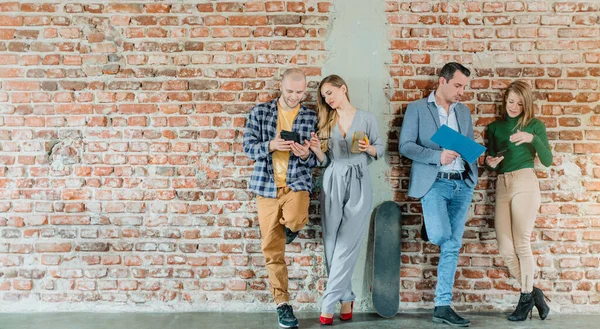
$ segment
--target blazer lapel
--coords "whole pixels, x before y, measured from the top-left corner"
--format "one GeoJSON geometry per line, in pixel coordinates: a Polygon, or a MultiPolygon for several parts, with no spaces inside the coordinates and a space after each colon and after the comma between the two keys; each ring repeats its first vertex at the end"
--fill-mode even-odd
{"type": "Polygon", "coordinates": [[[429,102],[427,102],[427,105],[431,115],[432,115],[433,118],[435,123],[436,123],[436,128],[439,129],[440,125],[439,115],[437,107],[436,108],[435,103],[429,102]]]}
{"type": "Polygon", "coordinates": [[[454,109],[457,121],[458,129],[458,130],[462,135],[466,135],[466,131],[467,130],[463,131],[463,128],[465,121],[463,120],[468,119],[464,117],[464,111],[461,111],[459,107],[460,104],[457,104],[454,109]]]}

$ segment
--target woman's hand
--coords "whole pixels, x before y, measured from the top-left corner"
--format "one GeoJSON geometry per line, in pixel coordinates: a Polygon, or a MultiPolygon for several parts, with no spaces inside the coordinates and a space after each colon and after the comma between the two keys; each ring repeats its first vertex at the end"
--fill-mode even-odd
{"type": "Polygon", "coordinates": [[[510,141],[514,143],[518,146],[524,143],[531,143],[534,137],[534,135],[530,133],[524,132],[517,130],[517,133],[511,135],[510,137],[510,141]]]}
{"type": "Polygon", "coordinates": [[[316,133],[312,132],[311,133],[310,146],[310,150],[314,152],[312,153],[322,152],[321,147],[321,142],[319,138],[316,133]]]}
{"type": "Polygon", "coordinates": [[[496,168],[500,162],[504,159],[504,156],[497,157],[487,156],[486,155],[485,161],[488,166],[492,168],[496,168]]]}
{"type": "Polygon", "coordinates": [[[364,152],[374,157],[376,156],[376,148],[364,140],[359,140],[358,143],[359,144],[358,147],[359,151],[364,152]]]}
{"type": "Polygon", "coordinates": [[[322,164],[325,159],[325,153],[322,151],[321,146],[321,141],[316,133],[312,132],[311,133],[311,138],[309,142],[309,146],[310,150],[314,153],[320,164],[321,162],[322,164]]]}

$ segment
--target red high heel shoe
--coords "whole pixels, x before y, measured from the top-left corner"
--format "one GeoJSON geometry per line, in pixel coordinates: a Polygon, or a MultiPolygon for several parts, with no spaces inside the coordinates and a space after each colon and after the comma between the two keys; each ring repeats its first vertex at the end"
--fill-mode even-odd
{"type": "Polygon", "coordinates": [[[321,325],[332,325],[333,323],[333,315],[331,318],[327,318],[327,317],[320,316],[320,321],[321,325]]]}
{"type": "Polygon", "coordinates": [[[347,321],[352,319],[353,313],[353,306],[354,302],[351,302],[351,309],[349,313],[340,313],[340,319],[343,321],[347,321]]]}

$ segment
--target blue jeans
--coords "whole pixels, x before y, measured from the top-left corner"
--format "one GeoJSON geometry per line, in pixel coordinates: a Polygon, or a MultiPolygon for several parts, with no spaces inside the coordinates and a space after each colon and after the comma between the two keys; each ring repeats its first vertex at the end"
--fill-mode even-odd
{"type": "Polygon", "coordinates": [[[452,298],[452,290],[463,236],[467,213],[471,203],[474,188],[467,186],[463,180],[451,180],[438,178],[430,189],[421,199],[426,228],[429,239],[433,244],[440,246],[441,251],[438,265],[437,282],[435,296],[435,306],[443,306],[450,305],[452,298]]]}

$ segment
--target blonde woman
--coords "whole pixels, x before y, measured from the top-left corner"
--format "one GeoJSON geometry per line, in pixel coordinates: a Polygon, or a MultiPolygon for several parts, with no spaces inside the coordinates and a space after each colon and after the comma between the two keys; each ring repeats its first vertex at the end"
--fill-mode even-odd
{"type": "Polygon", "coordinates": [[[360,250],[361,241],[367,229],[372,202],[372,191],[369,173],[367,166],[370,161],[379,159],[383,155],[384,147],[378,132],[376,119],[371,113],[357,109],[350,103],[347,85],[342,78],[336,75],[330,75],[322,80],[318,89],[318,132],[311,135],[310,148],[316,157],[320,166],[327,167],[324,172],[321,193],[321,206],[322,224],[328,280],[322,302],[320,324],[329,325],[333,324],[333,314],[336,303],[341,302],[340,320],[351,320],[355,295],[352,290],[351,279],[360,250]]]}
{"type": "Polygon", "coordinates": [[[509,317],[509,321],[524,321],[535,305],[542,320],[546,318],[549,312],[542,290],[533,286],[535,264],[531,248],[530,238],[541,201],[539,185],[534,168],[534,160],[537,156],[546,168],[552,164],[552,154],[543,122],[535,118],[533,106],[533,94],[530,86],[524,81],[515,81],[508,88],[505,95],[502,113],[503,118],[490,124],[488,128],[489,155],[485,159],[486,164],[499,173],[496,186],[495,225],[499,250],[510,272],[521,283],[521,295],[516,309],[509,317]]]}

